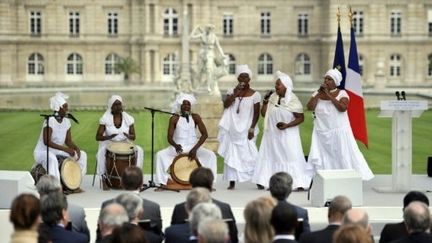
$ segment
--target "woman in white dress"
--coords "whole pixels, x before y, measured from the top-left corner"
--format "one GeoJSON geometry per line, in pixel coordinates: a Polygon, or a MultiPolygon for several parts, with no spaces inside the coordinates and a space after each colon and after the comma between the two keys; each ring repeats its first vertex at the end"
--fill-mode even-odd
{"type": "MultiPolygon", "coordinates": [[[[96,140],[99,141],[99,147],[96,155],[97,163],[97,174],[102,177],[106,171],[106,150],[110,142],[132,142],[136,139],[134,125],[134,118],[123,110],[122,102],[123,103],[121,96],[113,95],[108,99],[107,109],[99,121],[99,125],[96,136],[96,140]]],[[[137,164],[135,165],[141,168],[143,167],[144,154],[143,149],[139,146],[135,144],[135,151],[137,164]]],[[[105,180],[102,180],[104,190],[109,189],[105,183],[105,180]]]]}
{"type": "Polygon", "coordinates": [[[319,90],[314,92],[307,105],[308,109],[314,111],[315,117],[310,151],[308,162],[313,164],[316,169],[354,169],[361,175],[363,180],[368,180],[374,177],[366,161],[358,147],[352,132],[347,112],[347,108],[349,104],[349,97],[346,91],[337,88],[342,79],[342,74],[336,69],[331,69],[325,74],[324,81],[319,90]]]}
{"type": "Polygon", "coordinates": [[[169,122],[168,133],[168,141],[171,146],[162,150],[157,153],[156,170],[156,183],[161,185],[162,187],[167,185],[169,177],[168,171],[175,157],[179,154],[186,153],[191,160],[197,158],[203,167],[207,167],[212,171],[213,175],[217,175],[217,161],[215,153],[201,146],[208,137],[207,130],[199,114],[191,113],[191,106],[196,103],[195,97],[189,94],[179,94],[176,100],[176,105],[181,108],[175,110],[180,110],[180,114],[171,117],[169,122]],[[196,128],[200,131],[201,135],[199,139],[197,139],[196,128]]]}
{"type": "Polygon", "coordinates": [[[37,164],[41,164],[46,170],[47,166],[47,149],[46,145],[48,142],[49,150],[49,165],[48,174],[55,176],[56,178],[60,180],[59,162],[57,156],[62,157],[71,157],[75,159],[81,168],[82,176],[86,175],[87,167],[87,154],[83,151],[73,142],[71,132],[71,124],[69,118],[66,118],[68,111],[68,106],[67,102],[68,96],[58,91],[54,96],[50,98],[50,107],[54,112],[54,117],[49,117],[49,129],[47,129],[46,119],[43,124],[41,133],[34,151],[34,158],[37,164]],[[47,134],[50,139],[47,142],[47,134]]]}
{"type": "Polygon", "coordinates": [[[219,132],[218,137],[219,143],[218,152],[224,159],[224,167],[223,178],[230,181],[229,187],[226,189],[231,190],[235,188],[235,181],[243,182],[251,180],[258,156],[258,151],[255,142],[258,131],[258,126],[256,126],[258,121],[261,97],[258,92],[250,88],[249,83],[251,79],[252,73],[247,65],[238,65],[236,69],[236,75],[239,83],[234,89],[228,91],[224,104],[225,109],[219,124],[219,132]]]}
{"type": "Polygon", "coordinates": [[[308,188],[314,172],[312,166],[306,162],[303,151],[300,137],[299,126],[304,120],[303,107],[300,101],[292,91],[293,87],[292,81],[288,75],[278,71],[276,71],[277,79],[275,85],[276,92],[269,96],[269,94],[264,98],[261,113],[264,117],[264,132],[259,151],[259,159],[256,165],[252,182],[268,188],[269,180],[272,175],[278,172],[285,172],[289,174],[293,177],[293,188],[308,188]]]}

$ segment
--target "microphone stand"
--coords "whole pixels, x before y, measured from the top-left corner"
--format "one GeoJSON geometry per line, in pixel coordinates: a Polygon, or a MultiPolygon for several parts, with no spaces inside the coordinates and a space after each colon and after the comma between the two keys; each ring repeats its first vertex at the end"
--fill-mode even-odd
{"type": "MultiPolygon", "coordinates": [[[[46,145],[46,174],[49,174],[49,138],[49,118],[52,117],[56,117],[56,115],[54,114],[48,115],[44,114],[40,114],[40,116],[44,117],[44,118],[46,122],[46,138],[47,136],[46,145]]],[[[44,139],[45,135],[44,133],[42,139],[44,139]]]]}
{"type": "Polygon", "coordinates": [[[173,189],[166,187],[157,186],[154,182],[153,178],[154,170],[154,120],[155,112],[158,112],[167,114],[174,115],[178,116],[178,114],[173,113],[160,110],[152,108],[147,107],[143,107],[146,109],[150,111],[152,116],[151,129],[151,178],[147,187],[142,188],[140,191],[144,191],[150,188],[161,188],[161,189],[173,191],[180,192],[179,190],[173,189]]]}

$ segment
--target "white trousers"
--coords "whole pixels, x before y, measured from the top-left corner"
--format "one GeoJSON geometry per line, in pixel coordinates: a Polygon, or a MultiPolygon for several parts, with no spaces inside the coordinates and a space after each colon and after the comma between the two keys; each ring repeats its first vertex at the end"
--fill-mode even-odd
{"type": "MultiPolygon", "coordinates": [[[[70,157],[71,156],[67,153],[63,151],[50,149],[49,154],[49,167],[48,174],[55,176],[56,178],[60,180],[60,175],[59,164],[58,160],[56,156],[57,155],[68,157],[70,157]]],[[[36,150],[38,151],[34,151],[34,158],[36,162],[36,164],[41,164],[46,170],[47,168],[46,157],[46,150],[36,150]]],[[[77,161],[81,169],[82,175],[83,176],[86,174],[87,170],[87,155],[85,151],[81,150],[80,152],[81,156],[80,157],[77,161]]]]}

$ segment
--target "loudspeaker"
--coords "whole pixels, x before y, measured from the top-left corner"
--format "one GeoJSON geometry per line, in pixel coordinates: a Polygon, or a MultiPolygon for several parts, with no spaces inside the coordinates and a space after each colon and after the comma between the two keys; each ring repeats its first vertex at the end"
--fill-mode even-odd
{"type": "Polygon", "coordinates": [[[427,171],[428,177],[432,177],[432,156],[429,156],[428,159],[427,167],[427,171]]]}
{"type": "Polygon", "coordinates": [[[317,170],[317,172],[313,179],[313,184],[311,189],[311,202],[312,206],[318,207],[322,207],[329,203],[335,196],[342,195],[347,196],[351,201],[353,206],[362,206],[363,202],[362,177],[354,170],[349,169],[345,170],[317,170]]]}
{"type": "Polygon", "coordinates": [[[31,193],[37,195],[37,191],[34,185],[34,181],[32,177],[29,172],[25,171],[6,171],[2,170],[4,171],[0,171],[0,190],[1,194],[0,201],[0,208],[4,208],[6,209],[10,208],[11,204],[13,200],[18,194],[24,193],[31,193]]]}

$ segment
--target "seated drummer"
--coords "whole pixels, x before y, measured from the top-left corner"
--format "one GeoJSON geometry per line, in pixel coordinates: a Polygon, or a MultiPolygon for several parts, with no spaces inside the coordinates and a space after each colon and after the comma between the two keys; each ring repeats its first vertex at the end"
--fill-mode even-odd
{"type": "MultiPolygon", "coordinates": [[[[107,109],[99,121],[99,125],[96,136],[96,140],[99,141],[99,147],[96,155],[97,163],[97,174],[102,177],[105,177],[106,167],[106,150],[110,142],[131,142],[136,139],[134,125],[134,118],[123,110],[122,106],[123,102],[121,97],[117,95],[114,95],[109,98],[107,109]]],[[[143,164],[144,154],[143,149],[139,146],[135,145],[136,161],[136,166],[142,168],[143,164]]],[[[109,190],[105,180],[101,178],[103,185],[103,190],[109,190]]]]}
{"type": "Polygon", "coordinates": [[[49,163],[48,174],[52,175],[60,180],[59,162],[57,158],[64,157],[71,157],[79,164],[83,177],[86,173],[87,169],[87,154],[83,151],[73,142],[71,132],[71,121],[66,117],[68,113],[68,104],[67,102],[68,96],[58,91],[54,96],[50,98],[50,107],[54,112],[54,117],[49,117],[49,130],[45,120],[43,124],[43,128],[40,134],[39,139],[34,151],[34,157],[36,164],[40,164],[47,170],[47,149],[46,145],[48,144],[49,148],[48,158],[49,156],[49,163]]]}
{"type": "Polygon", "coordinates": [[[191,113],[191,106],[195,104],[196,100],[194,96],[189,94],[179,94],[176,100],[177,112],[180,107],[180,114],[171,117],[169,123],[167,139],[171,146],[162,150],[157,153],[156,172],[156,176],[155,181],[162,186],[166,186],[169,176],[168,171],[175,157],[179,154],[187,154],[190,160],[197,158],[201,165],[212,170],[213,174],[216,174],[217,165],[216,156],[213,152],[200,146],[204,143],[208,136],[206,128],[200,116],[195,113],[191,113]],[[201,138],[197,138],[196,130],[197,126],[201,134],[201,138]]]}

